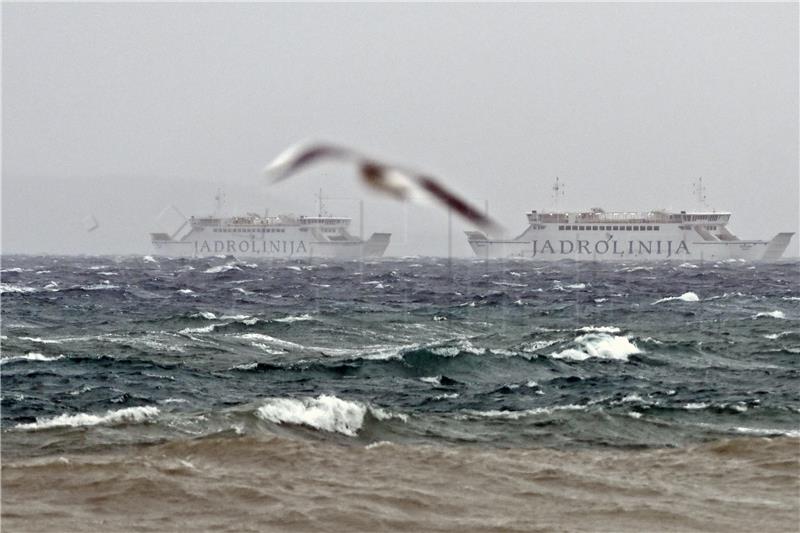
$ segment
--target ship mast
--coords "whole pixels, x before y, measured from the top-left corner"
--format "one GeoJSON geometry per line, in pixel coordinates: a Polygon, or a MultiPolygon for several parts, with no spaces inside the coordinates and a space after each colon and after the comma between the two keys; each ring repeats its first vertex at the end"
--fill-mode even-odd
{"type": "Polygon", "coordinates": [[[222,212],[223,207],[225,200],[225,195],[224,191],[220,188],[218,188],[215,197],[214,196],[215,202],[215,209],[214,216],[220,216],[222,212]]]}
{"type": "Polygon", "coordinates": [[[554,185],[552,186],[553,196],[553,200],[554,210],[558,211],[559,198],[564,196],[565,194],[564,190],[565,186],[561,183],[557,175],[554,185]]]}
{"type": "Polygon", "coordinates": [[[698,203],[708,210],[709,207],[707,201],[706,189],[703,183],[702,177],[698,177],[697,181],[692,184],[692,189],[698,203]]]}

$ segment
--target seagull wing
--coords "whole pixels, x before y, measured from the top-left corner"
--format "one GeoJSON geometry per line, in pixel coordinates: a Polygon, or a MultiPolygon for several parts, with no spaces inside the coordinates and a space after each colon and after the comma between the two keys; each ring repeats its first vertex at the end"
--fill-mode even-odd
{"type": "Polygon", "coordinates": [[[425,175],[373,159],[353,150],[332,144],[319,142],[296,144],[282,153],[266,167],[264,172],[274,183],[285,179],[309,166],[329,160],[335,160],[356,163],[365,185],[401,200],[418,201],[423,198],[430,197],[451,209],[458,215],[475,225],[491,233],[500,233],[501,226],[430,176],[425,175]]]}
{"type": "Polygon", "coordinates": [[[349,149],[326,143],[299,143],[287,149],[277,157],[264,169],[264,173],[270,178],[273,183],[283,180],[313,164],[323,162],[327,160],[356,161],[363,159],[361,155],[349,149]]]}
{"type": "Polygon", "coordinates": [[[493,234],[500,233],[501,229],[500,225],[483,213],[452,192],[432,177],[424,175],[416,175],[415,177],[419,186],[450,209],[473,224],[493,234]]]}

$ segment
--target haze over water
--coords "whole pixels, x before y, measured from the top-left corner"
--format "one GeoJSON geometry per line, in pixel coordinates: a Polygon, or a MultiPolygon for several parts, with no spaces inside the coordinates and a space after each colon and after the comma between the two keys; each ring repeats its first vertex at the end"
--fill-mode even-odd
{"type": "Polygon", "coordinates": [[[365,262],[246,262],[224,257],[197,260],[142,257],[3,257],[2,356],[3,524],[10,531],[159,531],[191,528],[233,530],[554,530],[790,531],[796,528],[800,485],[797,378],[800,373],[800,274],[796,260],[772,264],[728,263],[596,264],[445,260],[412,258],[365,262]]]}

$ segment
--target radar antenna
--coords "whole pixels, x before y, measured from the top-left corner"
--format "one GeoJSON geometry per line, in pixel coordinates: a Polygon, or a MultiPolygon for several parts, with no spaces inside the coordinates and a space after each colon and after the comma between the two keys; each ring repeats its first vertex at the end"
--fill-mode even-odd
{"type": "Polygon", "coordinates": [[[564,193],[565,186],[560,182],[559,177],[556,177],[555,183],[552,187],[553,193],[553,199],[554,207],[557,211],[558,209],[559,198],[565,196],[565,191],[564,193]]]}

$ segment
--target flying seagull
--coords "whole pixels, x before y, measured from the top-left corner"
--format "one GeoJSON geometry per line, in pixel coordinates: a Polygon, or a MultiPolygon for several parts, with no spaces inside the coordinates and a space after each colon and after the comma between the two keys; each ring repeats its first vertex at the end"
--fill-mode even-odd
{"type": "Polygon", "coordinates": [[[327,161],[338,161],[355,164],[364,183],[372,188],[402,201],[415,200],[430,197],[443,204],[473,224],[491,233],[499,233],[501,229],[500,225],[444,186],[437,180],[427,175],[392,164],[377,160],[347,148],[322,142],[309,142],[294,145],[283,152],[266,167],[264,172],[274,183],[284,180],[310,166],[327,161]]]}

